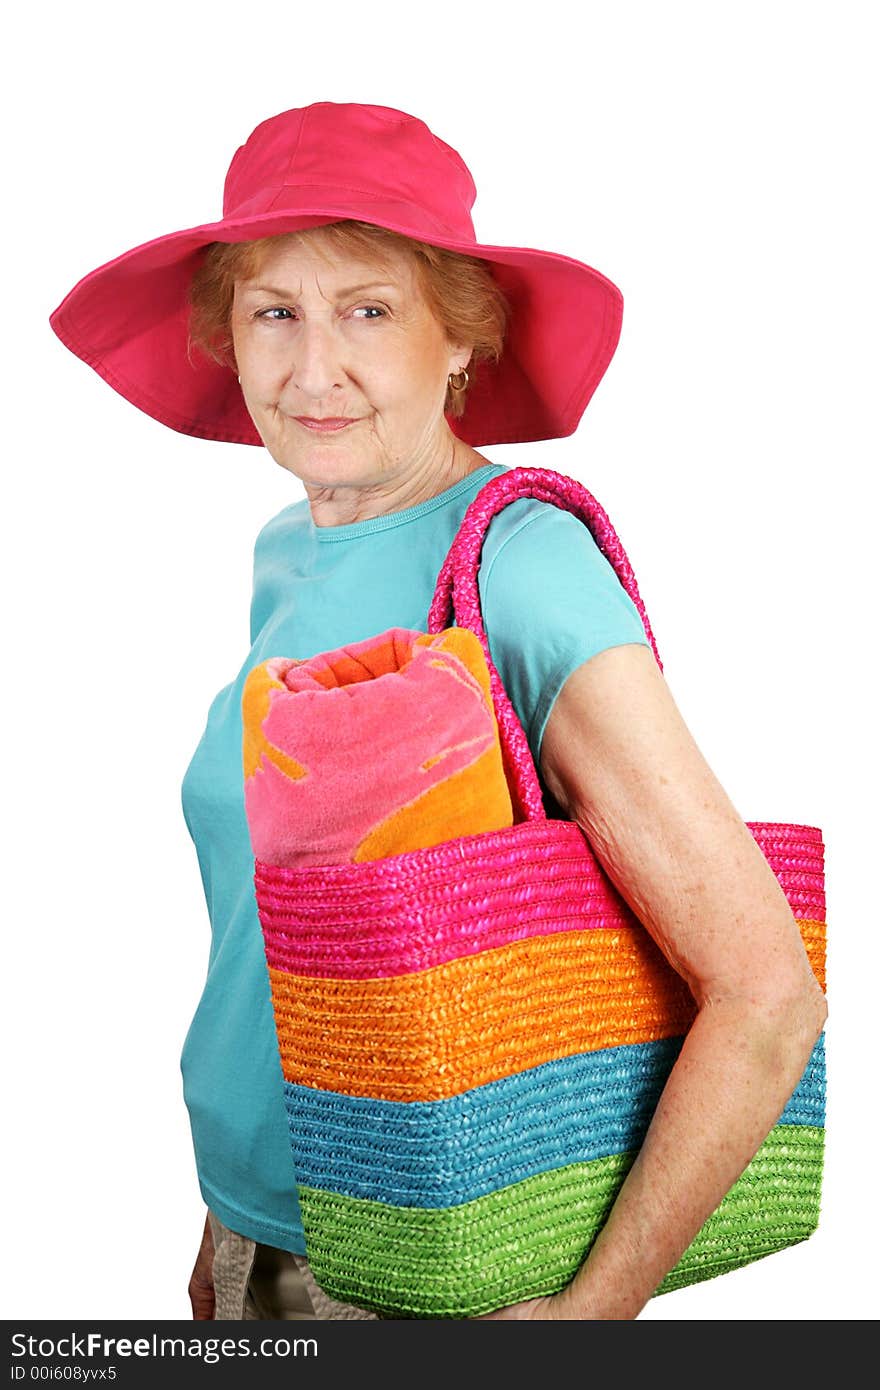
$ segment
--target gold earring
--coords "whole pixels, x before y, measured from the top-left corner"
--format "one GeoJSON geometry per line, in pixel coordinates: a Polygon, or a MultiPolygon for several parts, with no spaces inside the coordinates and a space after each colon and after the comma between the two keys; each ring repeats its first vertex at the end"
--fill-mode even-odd
{"type": "Polygon", "coordinates": [[[448,378],[448,382],[451,389],[456,392],[460,392],[466,388],[469,381],[467,370],[463,369],[455,374],[450,374],[448,378]]]}

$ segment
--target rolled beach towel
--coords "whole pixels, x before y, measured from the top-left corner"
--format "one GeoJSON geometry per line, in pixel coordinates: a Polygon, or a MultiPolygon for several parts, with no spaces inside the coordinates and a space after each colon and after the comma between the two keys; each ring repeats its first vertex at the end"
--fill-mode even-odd
{"type": "Polygon", "coordinates": [[[469,629],[453,627],[435,635],[399,628],[303,661],[269,658],[249,672],[242,695],[245,805],[255,859],[284,868],[359,862],[433,846],[446,840],[512,826],[513,815],[485,658],[478,638],[469,629]]]}

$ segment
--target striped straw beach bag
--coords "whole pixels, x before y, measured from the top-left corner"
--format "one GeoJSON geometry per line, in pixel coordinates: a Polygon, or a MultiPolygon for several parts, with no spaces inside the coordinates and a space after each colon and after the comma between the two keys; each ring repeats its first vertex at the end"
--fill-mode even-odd
{"type": "MultiPolygon", "coordinates": [[[[642,1141],[666,1078],[696,1012],[692,996],[602,870],[578,824],[547,817],[526,736],[491,660],[481,615],[477,577],[483,540],[492,517],[516,498],[532,497],[570,511],[586,524],[638,609],[658,664],[659,655],[629,562],[603,509],[579,482],[548,469],[516,468],[489,481],[472,502],[440,573],[426,628],[435,635],[454,623],[475,633],[483,647],[514,814],[513,825],[366,862],[292,868],[255,861],[255,883],[283,1069],[294,1172],[312,1270],[327,1294],[392,1317],[465,1318],[564,1288],[585,1258],[642,1141]]],[[[823,1159],[825,1075],[821,1038],[797,1087],[757,1155],[656,1292],[660,1293],[723,1273],[809,1237],[818,1222],[823,1159]]],[[[815,974],[824,987],[825,921],[823,841],[819,828],[795,824],[748,823],[793,909],[815,974]]]]}

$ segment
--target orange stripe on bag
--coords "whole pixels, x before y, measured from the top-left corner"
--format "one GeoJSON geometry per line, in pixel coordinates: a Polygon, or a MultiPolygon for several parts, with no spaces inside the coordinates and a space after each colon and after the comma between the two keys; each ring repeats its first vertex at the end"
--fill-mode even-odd
{"type": "MultiPolygon", "coordinates": [[[[275,969],[269,970],[282,1067],[287,1081],[351,1095],[403,1101],[441,1099],[568,1055],[685,1034],[696,1012],[691,994],[644,930],[574,931],[533,938],[419,972],[379,979],[331,979],[291,975],[275,969]]],[[[802,922],[802,932],[817,977],[823,977],[824,925],[802,922]]]]}

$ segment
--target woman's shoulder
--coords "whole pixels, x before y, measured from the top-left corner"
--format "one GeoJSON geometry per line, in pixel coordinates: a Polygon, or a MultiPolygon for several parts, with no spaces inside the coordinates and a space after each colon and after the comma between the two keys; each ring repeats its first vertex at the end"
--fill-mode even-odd
{"type": "Polygon", "coordinates": [[[526,732],[534,760],[538,765],[543,734],[557,695],[572,672],[601,651],[625,644],[648,644],[640,612],[584,520],[553,503],[529,497],[517,499],[492,518],[485,540],[479,574],[481,608],[492,658],[526,732]]]}
{"type": "Polygon", "coordinates": [[[492,519],[484,541],[479,574],[479,588],[487,628],[518,630],[521,641],[523,624],[549,632],[569,631],[575,639],[586,633],[616,641],[646,641],[641,618],[614,567],[584,521],[563,507],[530,497],[513,501],[492,519]]]}
{"type": "Polygon", "coordinates": [[[506,572],[525,567],[527,573],[572,570],[613,571],[586,523],[569,511],[552,503],[525,496],[510,503],[492,519],[484,539],[480,575],[481,585],[487,586],[497,568],[506,572]]]}
{"type": "Polygon", "coordinates": [[[308,501],[304,498],[285,507],[266,521],[259,530],[254,545],[255,551],[259,554],[280,545],[287,547],[300,535],[306,535],[309,530],[309,512],[308,501]]]}

